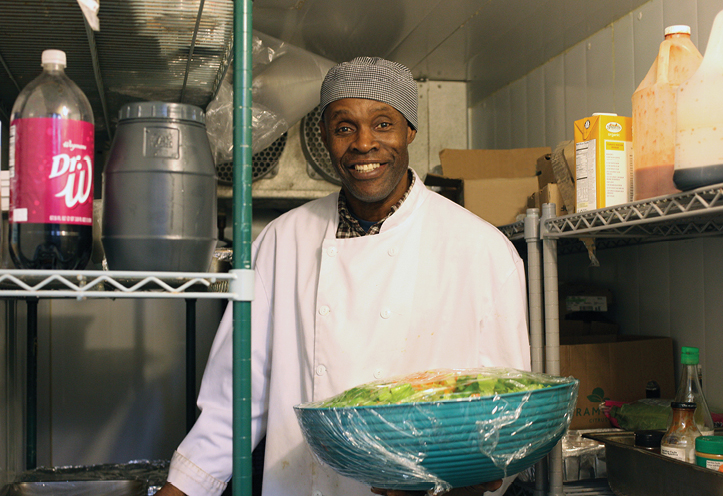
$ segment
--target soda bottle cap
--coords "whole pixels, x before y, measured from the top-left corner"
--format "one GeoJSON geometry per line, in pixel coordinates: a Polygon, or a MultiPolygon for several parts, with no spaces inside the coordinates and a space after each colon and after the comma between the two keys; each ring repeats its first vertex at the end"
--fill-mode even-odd
{"type": "Polygon", "coordinates": [[[681,364],[686,365],[697,365],[699,362],[699,349],[694,347],[687,347],[683,346],[681,350],[681,364]]]}
{"type": "Polygon", "coordinates": [[[676,34],[691,34],[691,30],[690,26],[684,25],[673,25],[665,28],[664,32],[665,36],[676,34]]]}
{"type": "Polygon", "coordinates": [[[66,65],[66,55],[64,51],[58,50],[49,49],[42,52],[42,65],[49,64],[59,64],[65,67],[66,65]]]}

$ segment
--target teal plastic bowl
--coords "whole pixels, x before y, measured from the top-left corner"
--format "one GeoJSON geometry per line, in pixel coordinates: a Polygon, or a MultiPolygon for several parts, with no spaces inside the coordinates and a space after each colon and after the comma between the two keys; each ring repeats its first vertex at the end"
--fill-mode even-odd
{"type": "Polygon", "coordinates": [[[339,473],[373,487],[404,490],[446,489],[472,485],[495,480],[518,473],[533,465],[547,454],[565,433],[571,420],[576,400],[579,380],[568,378],[559,384],[531,391],[502,394],[492,397],[447,401],[333,408],[298,405],[294,407],[303,435],[316,456],[339,473]]]}

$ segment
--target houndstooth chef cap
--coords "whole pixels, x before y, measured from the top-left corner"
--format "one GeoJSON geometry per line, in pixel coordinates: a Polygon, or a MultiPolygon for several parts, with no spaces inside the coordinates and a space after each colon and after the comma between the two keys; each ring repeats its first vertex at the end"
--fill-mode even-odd
{"type": "Polygon", "coordinates": [[[321,86],[320,99],[321,115],[330,103],[343,98],[361,98],[375,100],[388,104],[401,112],[414,129],[417,130],[417,111],[418,99],[417,86],[409,69],[401,64],[376,57],[357,57],[351,61],[338,64],[329,70],[321,86]]]}

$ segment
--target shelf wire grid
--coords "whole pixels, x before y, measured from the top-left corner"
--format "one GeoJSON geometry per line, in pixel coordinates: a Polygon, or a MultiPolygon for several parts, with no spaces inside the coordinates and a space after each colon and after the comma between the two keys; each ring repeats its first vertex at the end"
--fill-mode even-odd
{"type": "Polygon", "coordinates": [[[609,238],[642,237],[673,237],[709,235],[723,233],[723,184],[677,194],[583,213],[544,220],[544,236],[548,238],[575,237],[605,237],[609,238]]]}
{"type": "Polygon", "coordinates": [[[72,271],[60,270],[56,271],[36,270],[0,270],[0,297],[78,298],[157,298],[232,299],[234,295],[228,292],[229,283],[237,277],[233,274],[225,273],[143,272],[121,271],[72,271]]]}

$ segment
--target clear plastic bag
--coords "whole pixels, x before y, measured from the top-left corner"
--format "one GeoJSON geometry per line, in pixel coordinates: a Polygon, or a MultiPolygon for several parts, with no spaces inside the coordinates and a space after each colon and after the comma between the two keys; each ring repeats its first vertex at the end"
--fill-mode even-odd
{"type": "MultiPolygon", "coordinates": [[[[334,62],[254,30],[252,49],[253,64],[252,93],[252,153],[258,153],[266,148],[319,104],[319,93],[322,81],[334,62]]],[[[212,150],[217,164],[231,161],[233,157],[233,70],[229,69],[221,83],[216,96],[206,109],[206,127],[212,150]]]]}
{"type": "Polygon", "coordinates": [[[565,433],[572,418],[578,387],[578,380],[503,368],[478,368],[474,369],[440,369],[364,384],[323,401],[298,405],[295,409],[303,434],[317,459],[344,475],[374,487],[404,490],[427,490],[435,494],[457,487],[482,483],[518,473],[545,456],[565,433]]]}

